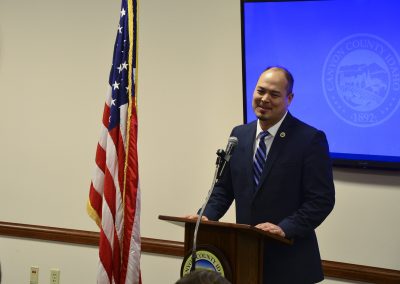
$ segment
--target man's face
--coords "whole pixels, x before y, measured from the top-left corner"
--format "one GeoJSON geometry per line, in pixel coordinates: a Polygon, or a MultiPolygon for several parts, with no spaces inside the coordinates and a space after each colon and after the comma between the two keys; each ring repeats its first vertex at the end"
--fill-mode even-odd
{"type": "Polygon", "coordinates": [[[288,94],[287,87],[288,82],[283,72],[279,69],[272,68],[262,73],[258,81],[253,94],[252,106],[256,116],[261,122],[261,126],[268,128],[277,123],[284,115],[288,109],[293,97],[293,94],[288,94]]]}

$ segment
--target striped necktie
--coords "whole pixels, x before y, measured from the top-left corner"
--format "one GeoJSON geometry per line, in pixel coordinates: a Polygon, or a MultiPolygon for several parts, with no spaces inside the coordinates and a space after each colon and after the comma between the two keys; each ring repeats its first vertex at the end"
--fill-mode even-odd
{"type": "Polygon", "coordinates": [[[254,172],[254,179],[256,186],[258,185],[266,162],[266,157],[267,149],[265,143],[265,137],[269,135],[270,134],[266,131],[267,132],[261,132],[259,141],[257,149],[255,155],[253,164],[254,172]]]}

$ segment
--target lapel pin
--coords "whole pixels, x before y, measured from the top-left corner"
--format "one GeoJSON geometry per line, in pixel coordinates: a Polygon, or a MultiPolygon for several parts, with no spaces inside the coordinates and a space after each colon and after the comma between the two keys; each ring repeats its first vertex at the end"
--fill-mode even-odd
{"type": "Polygon", "coordinates": [[[287,135],[286,134],[285,132],[281,132],[280,135],[281,138],[283,138],[287,135]]]}

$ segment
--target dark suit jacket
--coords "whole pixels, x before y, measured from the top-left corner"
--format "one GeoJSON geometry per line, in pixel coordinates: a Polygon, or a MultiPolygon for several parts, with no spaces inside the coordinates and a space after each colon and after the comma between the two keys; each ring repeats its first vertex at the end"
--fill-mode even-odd
{"type": "Polygon", "coordinates": [[[226,212],[234,199],[236,206],[236,223],[255,225],[265,222],[269,222],[279,225],[285,233],[287,238],[293,238],[295,243],[291,246],[284,245],[274,241],[266,241],[264,257],[264,283],[273,284],[284,284],[315,283],[323,280],[323,275],[318,245],[314,230],[326,218],[333,208],[335,199],[334,187],[327,140],[324,133],[300,121],[288,113],[281,125],[271,146],[259,185],[256,189],[253,177],[253,151],[257,125],[257,121],[248,124],[235,127],[230,135],[237,137],[239,142],[232,156],[229,166],[220,180],[215,187],[204,213],[210,220],[219,220],[226,212]]]}

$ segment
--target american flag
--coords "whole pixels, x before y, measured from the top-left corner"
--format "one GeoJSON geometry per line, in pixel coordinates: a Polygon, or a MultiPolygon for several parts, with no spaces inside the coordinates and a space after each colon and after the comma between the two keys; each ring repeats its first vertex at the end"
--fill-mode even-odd
{"type": "Polygon", "coordinates": [[[97,283],[128,284],[141,283],[140,268],[141,241],[140,236],[140,194],[138,172],[137,139],[137,114],[136,93],[137,79],[136,73],[137,45],[137,0],[122,0],[120,17],[114,49],[113,62],[109,79],[109,88],[103,114],[102,129],[96,152],[96,165],[90,188],[89,197],[87,208],[89,216],[94,219],[100,228],[99,257],[99,268],[97,276],[97,283]]]}

